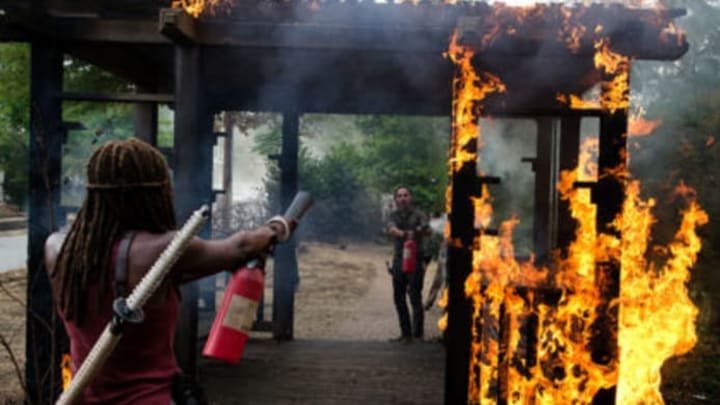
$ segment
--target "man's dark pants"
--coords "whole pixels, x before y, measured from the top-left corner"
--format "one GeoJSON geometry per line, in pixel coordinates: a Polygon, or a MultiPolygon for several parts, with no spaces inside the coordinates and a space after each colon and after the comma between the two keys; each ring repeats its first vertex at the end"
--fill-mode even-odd
{"type": "Polygon", "coordinates": [[[393,285],[394,302],[398,315],[401,332],[403,337],[408,337],[412,336],[418,338],[423,337],[424,327],[424,312],[422,302],[422,291],[424,274],[424,270],[422,264],[419,260],[417,271],[410,273],[404,273],[396,267],[392,277],[393,285]],[[409,296],[412,309],[412,330],[407,303],[406,294],[409,296]]]}

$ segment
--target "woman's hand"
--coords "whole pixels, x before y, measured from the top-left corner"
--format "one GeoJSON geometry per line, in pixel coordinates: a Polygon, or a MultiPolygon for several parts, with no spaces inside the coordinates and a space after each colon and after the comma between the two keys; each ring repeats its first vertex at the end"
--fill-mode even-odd
{"type": "Polygon", "coordinates": [[[241,247],[245,250],[245,254],[248,258],[259,254],[267,252],[273,245],[277,243],[278,237],[283,231],[275,224],[266,224],[247,232],[244,239],[241,243],[241,247]]]}

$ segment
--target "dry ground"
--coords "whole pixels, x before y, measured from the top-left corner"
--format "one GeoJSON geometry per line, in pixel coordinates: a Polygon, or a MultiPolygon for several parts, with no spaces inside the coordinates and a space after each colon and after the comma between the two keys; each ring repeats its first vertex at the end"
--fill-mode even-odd
{"type": "Polygon", "coordinates": [[[18,216],[22,214],[17,208],[17,207],[0,202],[0,218],[18,216]]]}
{"type": "Polygon", "coordinates": [[[15,365],[24,369],[25,349],[25,306],[24,302],[26,293],[25,289],[26,281],[24,269],[0,273],[0,337],[3,346],[0,350],[0,399],[0,403],[8,404],[13,403],[21,403],[22,391],[18,374],[15,365]]]}
{"type": "MultiPolygon", "coordinates": [[[[300,277],[300,284],[296,294],[295,336],[299,338],[320,339],[363,340],[386,340],[399,335],[400,331],[392,299],[392,290],[391,279],[386,268],[386,263],[391,257],[391,246],[371,243],[340,245],[332,245],[317,243],[307,243],[300,246],[298,258],[300,277]]],[[[425,335],[429,340],[440,335],[436,325],[440,312],[437,308],[425,313],[425,335]]],[[[427,291],[435,270],[434,262],[430,264],[424,291],[427,291]]]]}

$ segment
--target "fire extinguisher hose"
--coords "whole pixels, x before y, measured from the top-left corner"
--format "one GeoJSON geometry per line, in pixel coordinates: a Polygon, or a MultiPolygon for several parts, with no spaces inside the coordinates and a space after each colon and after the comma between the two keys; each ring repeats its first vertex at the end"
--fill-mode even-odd
{"type": "Polygon", "coordinates": [[[196,210],[177,233],[149,271],[141,280],[127,299],[120,298],[114,303],[115,317],[106,327],[74,376],[70,384],[57,401],[55,405],[72,405],[79,395],[103,365],[119,341],[122,336],[122,325],[126,322],[136,322],[142,320],[142,307],[162,283],[165,277],[192,239],[199,231],[210,214],[208,205],[203,205],[200,209],[196,210]]]}

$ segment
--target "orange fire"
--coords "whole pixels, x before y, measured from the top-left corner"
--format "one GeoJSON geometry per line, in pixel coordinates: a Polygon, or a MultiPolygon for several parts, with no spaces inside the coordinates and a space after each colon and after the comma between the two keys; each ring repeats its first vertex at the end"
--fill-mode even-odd
{"type": "Polygon", "coordinates": [[[568,96],[564,94],[559,93],[556,97],[558,101],[564,104],[568,104],[572,110],[577,110],[600,109],[600,100],[586,100],[576,95],[572,94],[568,96]]]}
{"type": "Polygon", "coordinates": [[[190,15],[196,18],[206,12],[213,13],[220,8],[229,9],[233,6],[234,0],[173,0],[172,5],[173,8],[182,8],[190,15]]]}
{"type": "Polygon", "coordinates": [[[72,380],[71,358],[69,354],[63,354],[61,361],[61,369],[62,387],[63,391],[67,390],[72,380]]]}
{"type": "Polygon", "coordinates": [[[645,112],[643,108],[638,108],[629,115],[628,120],[628,136],[633,137],[638,137],[650,135],[658,128],[662,125],[662,120],[649,120],[644,117],[645,112]]]}
{"type": "MultiPolygon", "coordinates": [[[[479,127],[477,120],[482,111],[482,100],[492,93],[505,91],[505,86],[498,77],[489,73],[478,74],[472,66],[471,60],[474,54],[473,50],[457,43],[458,35],[456,30],[452,37],[446,57],[450,58],[457,66],[456,74],[453,80],[454,97],[453,102],[453,112],[452,135],[450,148],[449,167],[451,173],[458,171],[467,163],[477,161],[477,149],[483,147],[479,138],[479,127]]],[[[450,213],[452,202],[452,190],[451,185],[446,191],[446,211],[450,213]]]]}
{"type": "Polygon", "coordinates": [[[601,39],[595,43],[596,52],[594,58],[595,66],[603,71],[610,78],[602,82],[603,90],[601,100],[601,107],[613,113],[618,110],[626,110],[629,106],[629,58],[614,52],[610,48],[609,40],[601,39]]]}
{"type": "Polygon", "coordinates": [[[565,43],[570,51],[573,53],[578,53],[582,44],[582,38],[586,35],[587,28],[583,23],[579,21],[579,13],[567,7],[561,7],[560,11],[562,14],[563,18],[560,29],[557,35],[559,40],[565,43]]]}
{"type": "Polygon", "coordinates": [[[683,196],[688,200],[688,206],[683,213],[680,226],[668,248],[669,254],[664,264],[657,267],[646,258],[651,225],[655,221],[650,212],[655,200],[643,200],[639,198],[640,186],[639,181],[631,181],[628,187],[621,221],[615,221],[622,233],[621,278],[621,292],[619,300],[619,332],[620,362],[617,402],[621,404],[662,404],[663,400],[660,391],[660,369],[667,358],[689,352],[696,344],[695,323],[698,311],[690,299],[686,284],[690,278],[690,270],[702,245],[695,228],[708,222],[708,216],[696,202],[694,194],[684,187],[683,196]]]}
{"type": "MultiPolygon", "coordinates": [[[[654,199],[643,200],[640,196],[640,182],[631,178],[625,164],[597,174],[597,137],[584,142],[576,170],[561,173],[558,189],[561,198],[568,201],[571,214],[576,221],[575,240],[545,268],[536,267],[532,259],[523,263],[517,262],[511,240],[519,219],[514,218],[501,222],[497,237],[484,233],[493,216],[492,197],[485,186],[480,196],[472,199],[475,209],[473,226],[481,231],[474,241],[472,271],[465,282],[465,292],[473,305],[468,390],[469,404],[494,404],[499,398],[509,404],[590,404],[600,390],[616,387],[616,402],[620,404],[660,404],[660,369],[667,358],[688,352],[695,344],[694,324],[697,310],[689,299],[686,284],[701,245],[695,229],[708,221],[707,215],[699,206],[686,186],[681,190],[689,203],[674,241],[664,250],[650,244],[654,199]],[[601,364],[593,360],[591,349],[595,320],[608,314],[598,312],[608,298],[601,295],[603,280],[597,268],[604,262],[618,263],[620,267],[620,292],[609,308],[619,311],[617,336],[606,336],[612,340],[617,339],[618,357],[601,364]],[[576,181],[596,182],[599,176],[615,176],[627,187],[621,212],[611,225],[619,235],[597,231],[596,206],[592,201],[590,189],[575,187],[576,181]],[[647,251],[669,251],[663,265],[647,259],[647,251]],[[536,344],[527,340],[535,336],[536,344]]],[[[471,63],[472,52],[457,45],[455,36],[448,51],[459,72],[454,80],[453,129],[449,168],[456,173],[465,163],[477,161],[477,152],[469,146],[476,142],[481,147],[478,123],[482,101],[491,91],[505,91],[500,79],[476,73],[471,63]]],[[[608,41],[596,41],[595,65],[605,74],[599,107],[612,113],[629,108],[629,58],[611,51],[608,41]]],[[[629,130],[634,135],[651,133],[661,123],[643,120],[639,114],[630,121],[629,130]]]]}
{"type": "MultiPolygon", "coordinates": [[[[556,99],[563,104],[568,104],[571,109],[581,110],[584,109],[602,109],[614,113],[619,110],[627,110],[629,106],[629,58],[620,54],[613,52],[610,48],[609,41],[604,38],[595,41],[595,48],[594,61],[595,67],[603,73],[602,90],[599,100],[585,100],[581,97],[573,94],[567,95],[560,93],[557,94],[556,99]]],[[[648,126],[635,128],[640,131],[650,127],[651,123],[643,124],[648,126]]],[[[596,33],[600,33],[602,28],[596,29],[596,33]]],[[[652,127],[651,131],[656,128],[652,127]]]]}

